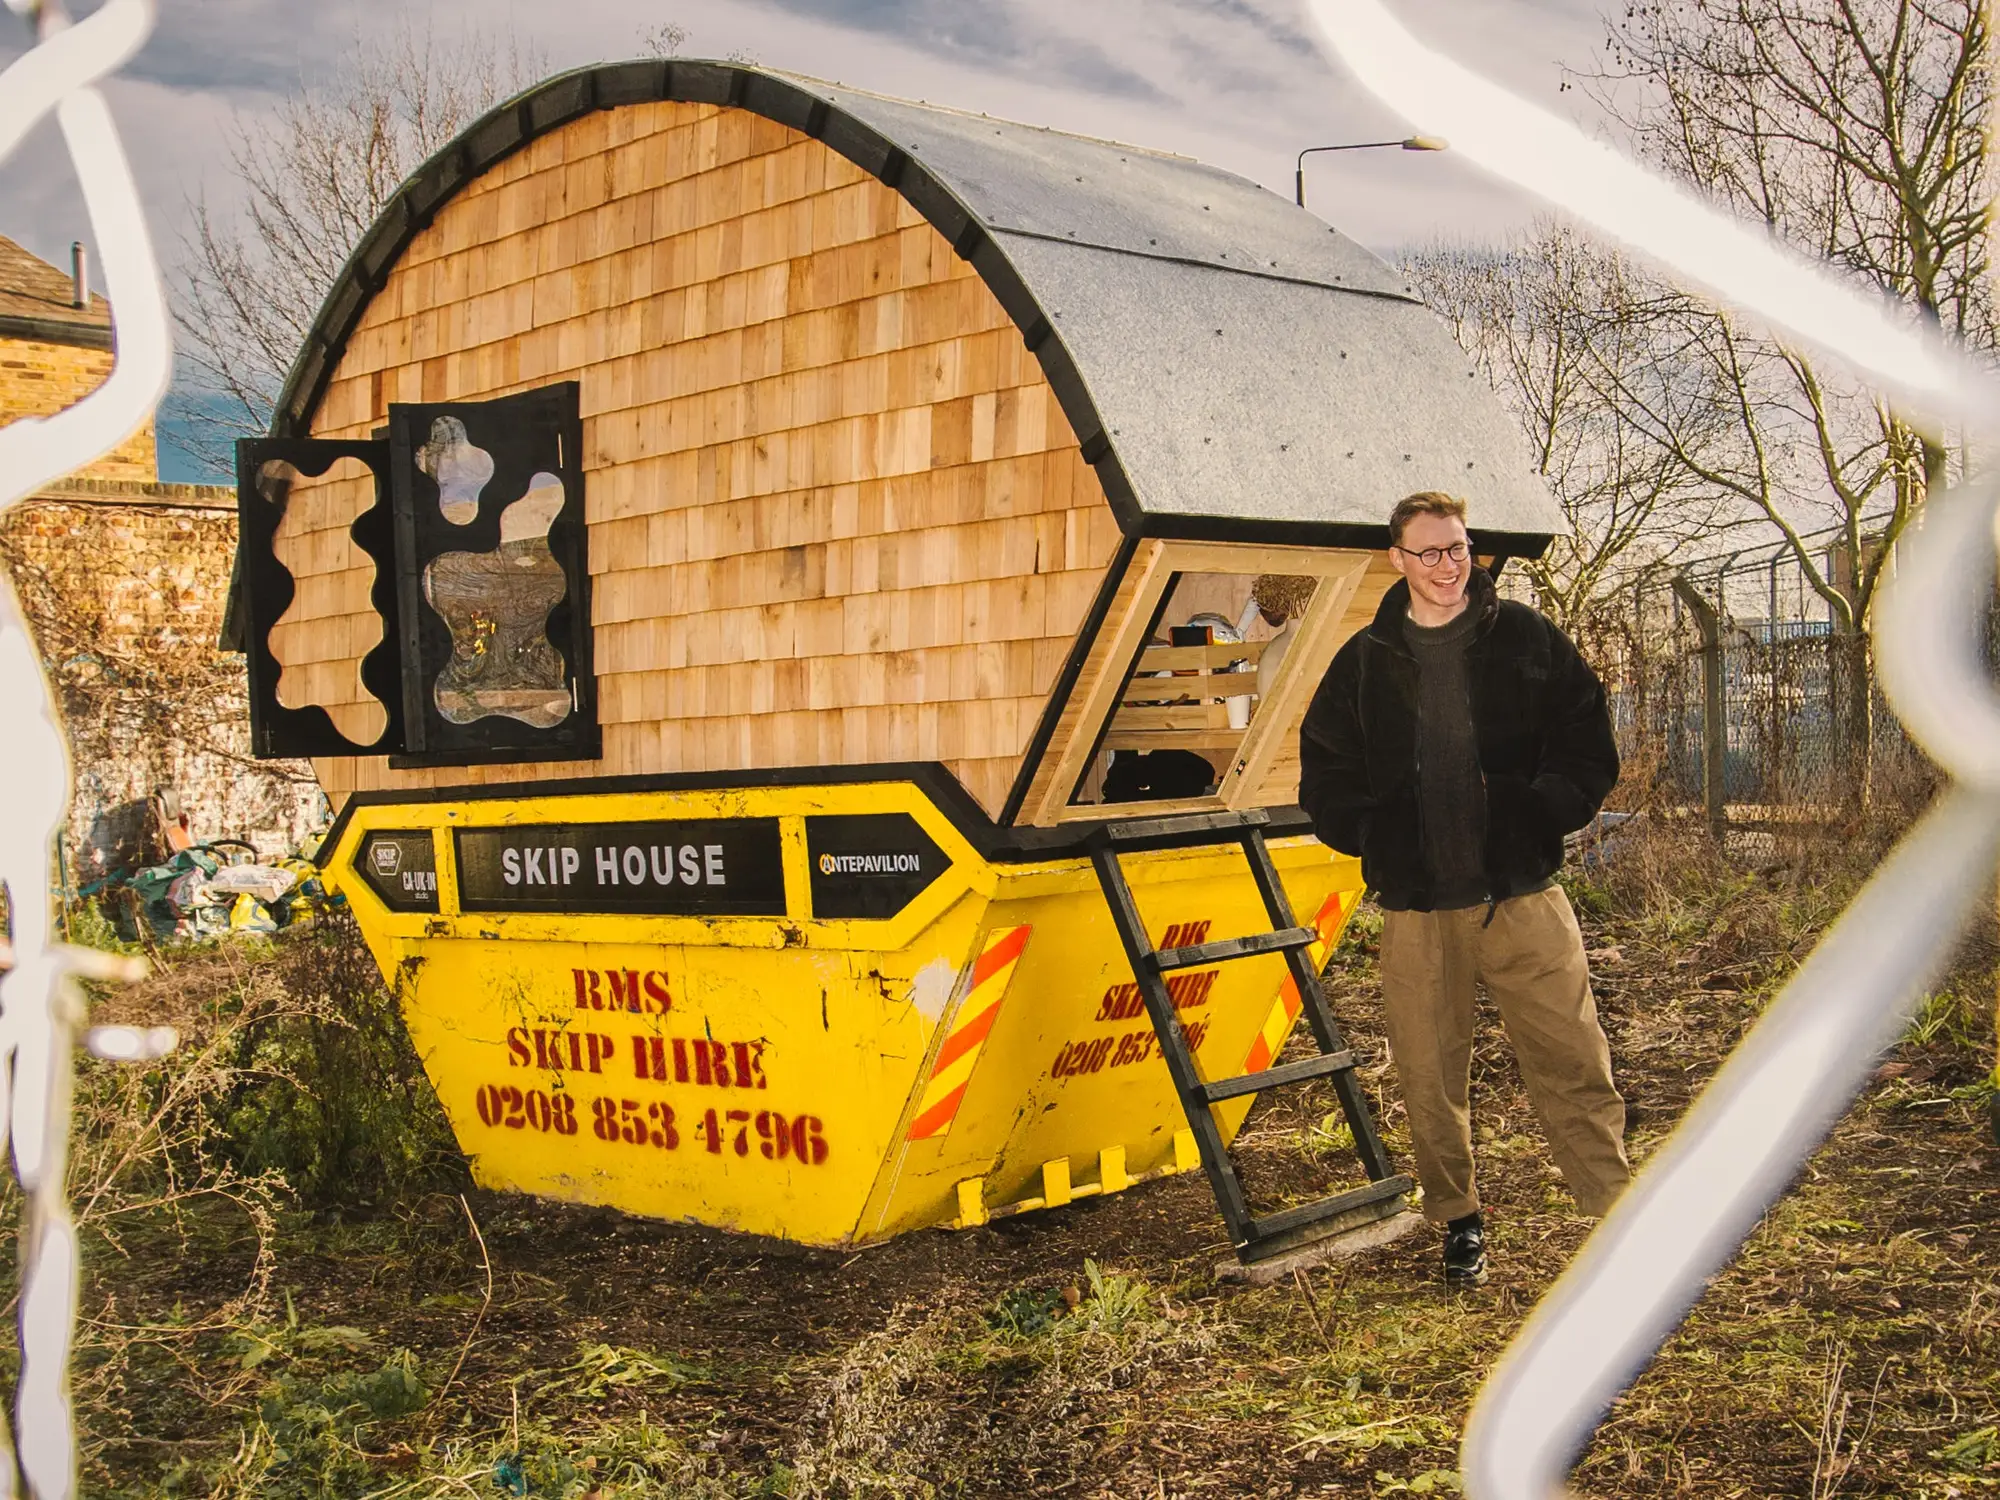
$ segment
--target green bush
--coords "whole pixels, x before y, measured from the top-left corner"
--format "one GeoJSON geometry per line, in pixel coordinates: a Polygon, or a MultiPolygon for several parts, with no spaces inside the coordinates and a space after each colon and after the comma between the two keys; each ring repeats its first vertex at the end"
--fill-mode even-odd
{"type": "Polygon", "coordinates": [[[398,1011],[350,916],[338,910],[274,942],[262,979],[277,994],[239,1007],[232,1042],[233,1084],[212,1106],[216,1125],[233,1162],[245,1173],[277,1172],[309,1207],[372,1206],[425,1191],[463,1187],[464,1164],[398,1011]]]}

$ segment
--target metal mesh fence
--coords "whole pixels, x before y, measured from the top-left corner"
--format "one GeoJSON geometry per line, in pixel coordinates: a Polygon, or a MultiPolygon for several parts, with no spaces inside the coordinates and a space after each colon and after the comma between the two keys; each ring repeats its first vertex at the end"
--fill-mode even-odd
{"type": "Polygon", "coordinates": [[[1836,832],[1865,812],[1911,813],[1929,802],[1942,783],[1938,769],[1908,735],[1878,688],[1868,638],[1841,630],[1825,601],[1802,585],[1796,564],[1766,555],[1742,567],[1688,565],[1674,574],[1652,573],[1623,589],[1577,630],[1579,645],[1605,682],[1625,767],[1616,805],[1704,816],[1722,828],[1836,832]]]}

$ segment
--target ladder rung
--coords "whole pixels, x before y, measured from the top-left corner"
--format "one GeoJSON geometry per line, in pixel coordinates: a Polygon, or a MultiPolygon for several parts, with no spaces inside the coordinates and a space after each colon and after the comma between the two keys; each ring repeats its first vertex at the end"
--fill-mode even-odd
{"type": "Polygon", "coordinates": [[[1097,835],[1105,845],[1120,852],[1240,842],[1248,833],[1265,828],[1269,822],[1268,814],[1260,808],[1236,812],[1208,813],[1103,824],[1097,835]]]}
{"type": "Polygon", "coordinates": [[[1269,1068],[1260,1072],[1202,1084],[1199,1091],[1205,1102],[1212,1103],[1327,1076],[1352,1068],[1355,1060],[1352,1051],[1339,1051],[1269,1068]]]}
{"type": "Polygon", "coordinates": [[[1409,1175],[1396,1175],[1325,1199],[1284,1210],[1251,1220],[1247,1243],[1252,1244],[1333,1217],[1410,1192],[1415,1185],[1409,1175]]]}
{"type": "Polygon", "coordinates": [[[1160,971],[1182,969],[1307,947],[1318,941],[1318,934],[1308,929],[1295,927],[1277,931],[1157,951],[1150,956],[1151,966],[1160,971]]]}

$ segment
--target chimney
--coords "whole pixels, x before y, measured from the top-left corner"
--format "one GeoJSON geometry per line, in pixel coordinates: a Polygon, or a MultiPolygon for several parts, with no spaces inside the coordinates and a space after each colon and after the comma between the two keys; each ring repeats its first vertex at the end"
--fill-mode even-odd
{"type": "Polygon", "coordinates": [[[81,241],[72,243],[72,307],[80,309],[89,307],[89,296],[87,252],[81,241]]]}

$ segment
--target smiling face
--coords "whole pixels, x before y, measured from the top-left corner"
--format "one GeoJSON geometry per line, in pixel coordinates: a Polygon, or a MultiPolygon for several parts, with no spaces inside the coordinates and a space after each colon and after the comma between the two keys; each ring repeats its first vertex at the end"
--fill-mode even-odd
{"type": "Polygon", "coordinates": [[[1463,522],[1454,517],[1425,513],[1412,516],[1404,527],[1402,537],[1389,554],[1393,566],[1409,583],[1411,597],[1410,616],[1420,626],[1432,627],[1448,623],[1463,611],[1472,563],[1470,557],[1452,558],[1450,549],[1467,546],[1467,532],[1463,522]],[[1441,554],[1435,566],[1427,566],[1419,555],[1428,549],[1439,549],[1441,554]]]}

